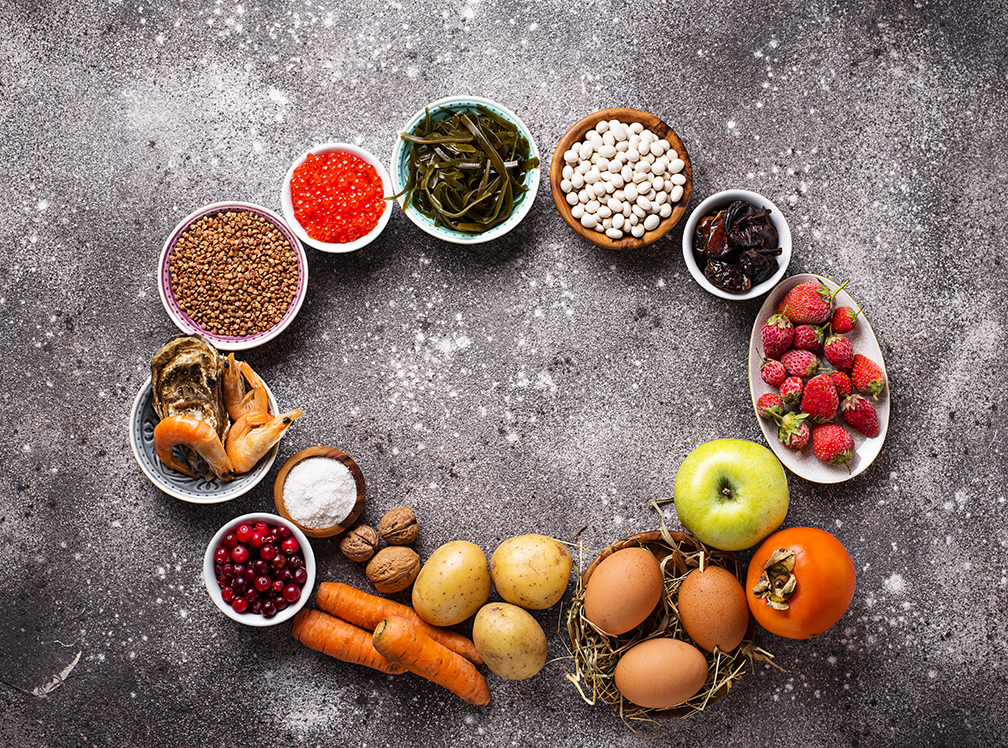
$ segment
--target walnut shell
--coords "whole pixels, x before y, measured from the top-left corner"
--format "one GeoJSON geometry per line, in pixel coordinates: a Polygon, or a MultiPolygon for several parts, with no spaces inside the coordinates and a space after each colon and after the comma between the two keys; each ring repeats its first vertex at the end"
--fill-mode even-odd
{"type": "Polygon", "coordinates": [[[417,553],[410,548],[403,546],[389,546],[380,550],[367,565],[365,572],[367,577],[379,592],[388,593],[400,592],[410,586],[415,580],[421,568],[421,561],[417,553]]]}
{"type": "Polygon", "coordinates": [[[380,519],[379,532],[382,538],[390,545],[402,546],[411,544],[417,538],[419,529],[414,511],[408,507],[398,507],[390,510],[380,519]]]}
{"type": "Polygon", "coordinates": [[[340,550],[350,560],[362,563],[370,560],[378,549],[380,542],[378,532],[373,528],[364,524],[358,524],[345,534],[340,543],[340,550]]]}

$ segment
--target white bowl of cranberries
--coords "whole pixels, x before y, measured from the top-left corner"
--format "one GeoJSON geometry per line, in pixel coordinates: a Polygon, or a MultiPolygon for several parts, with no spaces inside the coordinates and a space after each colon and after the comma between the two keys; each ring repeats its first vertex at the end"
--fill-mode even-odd
{"type": "Polygon", "coordinates": [[[304,606],[313,589],[316,573],[315,558],[308,539],[299,528],[277,515],[266,513],[250,513],[230,521],[217,532],[209,544],[204,557],[203,578],[210,596],[219,609],[232,619],[246,625],[262,627],[274,625],[290,619],[304,606]]]}

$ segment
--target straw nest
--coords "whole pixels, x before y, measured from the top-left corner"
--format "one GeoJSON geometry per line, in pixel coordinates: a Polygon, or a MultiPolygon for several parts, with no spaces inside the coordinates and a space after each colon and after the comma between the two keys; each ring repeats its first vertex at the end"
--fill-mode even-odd
{"type": "Polygon", "coordinates": [[[704,653],[708,662],[708,677],[702,689],[687,701],[667,709],[644,709],[624,699],[614,684],[614,671],[621,656],[639,642],[656,637],[670,637],[693,643],[683,629],[677,607],[678,591],[683,580],[693,569],[715,565],[726,568],[744,583],[746,569],[732,553],[707,548],[692,536],[663,528],[658,530],[635,534],[617,541],[600,553],[580,575],[566,621],[575,673],[566,675],[587,703],[594,704],[600,700],[615,707],[624,721],[687,716],[703,710],[726,694],[743,676],[754,659],[770,662],[772,655],[755,646],[755,622],[751,615],[748,629],[742,643],[730,652],[704,653]],[[587,620],[584,614],[584,597],[587,584],[594,570],[602,560],[618,550],[632,546],[648,547],[658,560],[664,577],[664,593],[656,609],[644,623],[624,635],[612,636],[602,633],[587,620]]]}

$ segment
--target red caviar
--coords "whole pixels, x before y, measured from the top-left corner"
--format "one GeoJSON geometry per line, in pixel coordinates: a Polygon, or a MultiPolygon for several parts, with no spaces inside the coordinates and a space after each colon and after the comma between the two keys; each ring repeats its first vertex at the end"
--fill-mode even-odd
{"type": "Polygon", "coordinates": [[[368,234],[377,224],[386,207],[382,181],[375,168],[359,157],[347,151],[338,150],[318,155],[308,154],[306,160],[294,170],[290,185],[294,215],[309,237],[317,241],[329,243],[348,243],[368,234]]]}

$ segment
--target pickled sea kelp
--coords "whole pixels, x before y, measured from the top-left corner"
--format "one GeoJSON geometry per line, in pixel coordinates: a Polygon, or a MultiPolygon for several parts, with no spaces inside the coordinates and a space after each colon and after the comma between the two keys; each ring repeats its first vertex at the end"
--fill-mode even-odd
{"type": "Polygon", "coordinates": [[[474,112],[456,112],[441,107],[434,113],[428,108],[423,119],[411,133],[402,133],[401,138],[409,143],[409,177],[405,189],[394,197],[405,195],[404,209],[415,209],[441,226],[468,233],[482,233],[504,222],[524,199],[528,189],[524,184],[527,172],[539,166],[539,158],[530,155],[531,147],[516,125],[479,104],[474,112]]]}
{"type": "Polygon", "coordinates": [[[781,254],[776,227],[770,221],[770,208],[760,208],[744,200],[737,200],[724,209],[703,217],[697,227],[693,242],[699,265],[710,282],[722,290],[743,294],[753,286],[769,279],[779,267],[775,258],[781,254]]]}

